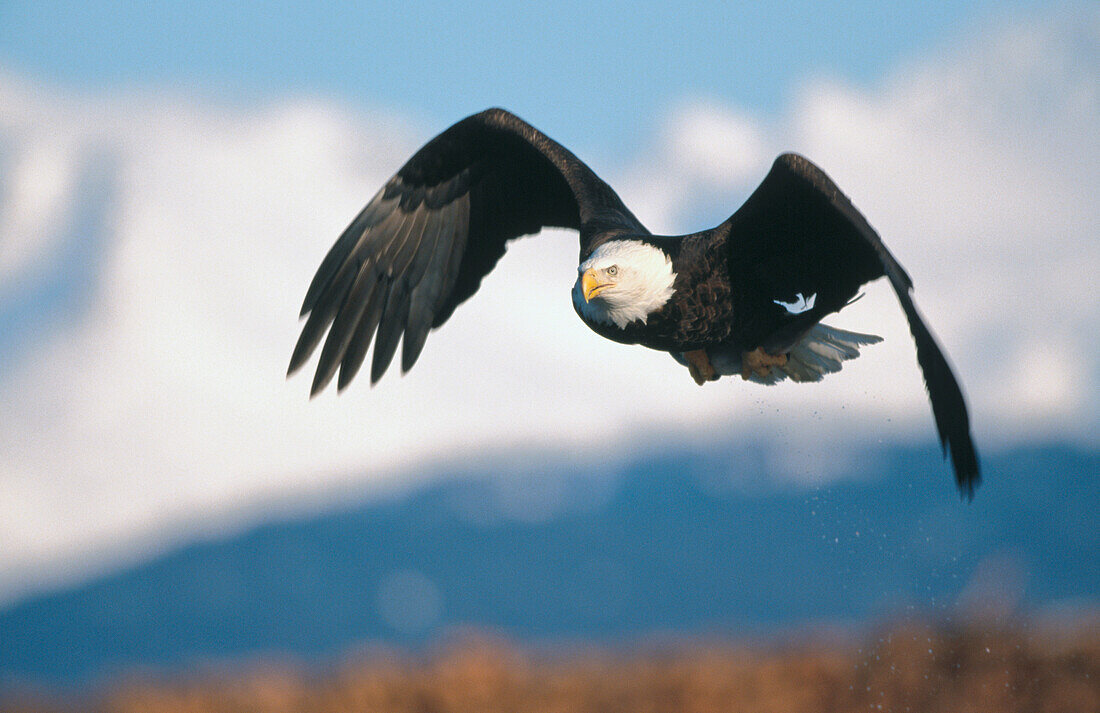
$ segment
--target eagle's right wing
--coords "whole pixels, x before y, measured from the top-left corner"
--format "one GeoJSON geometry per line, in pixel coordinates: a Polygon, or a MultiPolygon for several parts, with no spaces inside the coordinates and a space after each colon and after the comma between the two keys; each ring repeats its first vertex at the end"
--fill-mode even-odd
{"type": "Polygon", "coordinates": [[[338,389],[346,386],[357,373],[374,339],[371,381],[376,382],[388,368],[403,333],[402,371],[412,368],[431,329],[442,325],[460,303],[472,295],[505,251],[508,240],[552,226],[581,230],[585,226],[646,232],[613,191],[573,154],[516,116],[500,109],[491,109],[462,120],[428,142],[381,189],[341,235],[322,262],[307,291],[300,315],[309,315],[293,353],[288,374],[302,367],[328,330],[311,390],[314,395],[326,386],[339,368],[338,389]]]}

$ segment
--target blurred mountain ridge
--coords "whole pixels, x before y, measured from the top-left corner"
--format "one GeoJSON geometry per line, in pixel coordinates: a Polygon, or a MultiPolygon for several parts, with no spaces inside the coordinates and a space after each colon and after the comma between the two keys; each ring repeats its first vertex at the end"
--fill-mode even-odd
{"type": "Polygon", "coordinates": [[[657,633],[737,637],[819,624],[853,624],[897,616],[1002,617],[1039,613],[1052,616],[1096,607],[1100,601],[1100,530],[1094,523],[1100,500],[1100,453],[1063,445],[1042,445],[989,454],[984,463],[985,482],[972,503],[961,502],[936,448],[928,445],[874,447],[850,460],[845,477],[818,484],[777,479],[770,452],[750,444],[731,447],[650,449],[611,465],[516,457],[452,466],[450,476],[412,489],[293,519],[280,519],[222,539],[193,543],[151,561],[82,585],[23,601],[0,613],[0,680],[82,684],[137,666],[172,669],[206,661],[275,653],[311,660],[336,656],[368,641],[417,646],[463,625],[498,631],[522,641],[624,641],[657,633]]]}

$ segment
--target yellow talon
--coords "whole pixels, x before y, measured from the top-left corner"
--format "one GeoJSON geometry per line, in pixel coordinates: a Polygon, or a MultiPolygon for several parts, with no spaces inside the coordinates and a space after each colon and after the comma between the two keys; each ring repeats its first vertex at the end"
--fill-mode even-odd
{"type": "Polygon", "coordinates": [[[713,380],[717,378],[717,374],[710,361],[705,349],[686,351],[683,355],[688,364],[689,372],[693,379],[698,385],[702,385],[708,381],[713,380]]]}
{"type": "Polygon", "coordinates": [[[742,366],[741,375],[743,380],[747,380],[754,374],[762,378],[767,377],[772,367],[785,365],[788,361],[786,354],[772,355],[764,351],[761,346],[751,352],[742,352],[742,366]]]}

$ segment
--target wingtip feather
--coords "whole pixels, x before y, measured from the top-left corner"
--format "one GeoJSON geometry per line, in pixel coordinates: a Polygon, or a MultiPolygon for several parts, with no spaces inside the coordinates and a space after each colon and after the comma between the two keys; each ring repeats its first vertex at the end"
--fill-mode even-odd
{"type": "Polygon", "coordinates": [[[334,371],[329,371],[318,369],[315,373],[310,392],[310,397],[311,399],[320,393],[330,382],[333,376],[334,371]]]}
{"type": "Polygon", "coordinates": [[[304,330],[297,341],[290,360],[286,374],[288,378],[298,371],[309,358],[316,346],[316,342],[311,337],[307,331],[304,330]]]}
{"type": "Polygon", "coordinates": [[[899,289],[898,283],[894,282],[895,291],[906,315],[916,346],[917,355],[931,403],[936,427],[944,457],[950,460],[961,496],[969,501],[973,499],[975,491],[981,482],[979,459],[970,431],[969,415],[961,388],[941,348],[920,315],[908,289],[899,289]]]}

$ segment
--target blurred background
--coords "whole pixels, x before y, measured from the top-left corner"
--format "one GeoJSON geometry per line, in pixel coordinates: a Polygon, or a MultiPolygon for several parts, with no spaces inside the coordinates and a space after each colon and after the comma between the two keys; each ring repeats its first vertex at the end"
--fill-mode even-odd
{"type": "Polygon", "coordinates": [[[1006,711],[1076,691],[1066,711],[1100,706],[1100,336],[1100,200],[1100,13],[1095,4],[798,2],[768,7],[682,3],[441,4],[40,3],[5,0],[0,12],[0,704],[17,711],[88,700],[108,710],[195,709],[301,710],[325,691],[353,690],[377,710],[551,709],[710,710],[752,689],[757,710],[904,709],[918,684],[962,710],[996,691],[1006,711]],[[961,501],[942,459],[905,319],[885,283],[827,323],[887,338],[821,384],[763,387],[728,378],[700,389],[669,356],[601,340],[572,313],[577,237],[562,230],[515,242],[477,294],[428,343],[414,371],[308,399],[309,376],[285,379],[301,299],[318,263],[347,222],[416,148],[456,120],[492,105],[510,108],[585,159],[655,233],[684,233],[719,224],[749,195],[780,151],[800,151],[822,166],[865,214],[915,280],[917,302],[950,355],[967,395],[986,479],[972,504],[961,501]]]}

